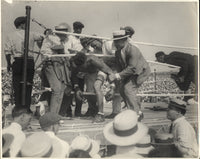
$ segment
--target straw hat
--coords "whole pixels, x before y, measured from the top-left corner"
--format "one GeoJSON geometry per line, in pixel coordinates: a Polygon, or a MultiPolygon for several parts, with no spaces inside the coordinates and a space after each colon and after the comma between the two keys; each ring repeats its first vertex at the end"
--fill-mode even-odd
{"type": "Polygon", "coordinates": [[[114,31],[113,34],[113,39],[114,41],[127,38],[130,36],[128,34],[127,36],[125,30],[117,30],[119,31],[114,31]]]}
{"type": "Polygon", "coordinates": [[[131,110],[125,110],[117,115],[116,117],[115,115],[114,121],[111,122],[107,124],[104,128],[103,132],[105,137],[110,143],[120,146],[126,146],[133,145],[137,143],[146,135],[148,131],[148,127],[143,124],[140,122],[138,122],[138,119],[137,114],[135,111],[131,110]]]}
{"type": "Polygon", "coordinates": [[[55,26],[55,30],[59,31],[63,31],[70,32],[71,31],[71,27],[66,23],[61,23],[57,26],[55,26]]]}
{"type": "MultiPolygon", "coordinates": [[[[27,138],[22,145],[21,150],[20,152],[22,157],[59,157],[62,150],[62,146],[60,142],[58,140],[50,138],[48,135],[43,132],[38,132],[33,134],[28,137],[27,138]]],[[[66,152],[68,152],[67,149],[66,152]]],[[[65,157],[64,155],[63,157],[65,157]]]]}
{"type": "Polygon", "coordinates": [[[151,144],[154,146],[166,146],[173,145],[174,144],[173,135],[174,134],[168,133],[159,133],[155,135],[155,139],[154,140],[151,144]]]}
{"type": "Polygon", "coordinates": [[[99,143],[96,141],[89,138],[88,136],[80,135],[81,136],[76,136],[78,137],[74,138],[70,146],[71,147],[71,151],[79,149],[79,150],[83,150],[89,152],[90,156],[93,157],[97,155],[99,151],[100,147],[99,143]]]}

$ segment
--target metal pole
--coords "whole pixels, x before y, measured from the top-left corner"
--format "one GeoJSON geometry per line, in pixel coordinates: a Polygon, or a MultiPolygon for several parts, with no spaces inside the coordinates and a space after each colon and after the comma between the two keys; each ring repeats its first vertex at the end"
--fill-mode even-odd
{"type": "Polygon", "coordinates": [[[26,6],[26,17],[25,32],[24,53],[23,71],[23,78],[22,93],[22,106],[25,106],[26,104],[26,94],[27,90],[26,92],[27,86],[27,61],[28,57],[29,45],[29,38],[30,22],[30,14],[31,8],[30,6],[26,6]]]}

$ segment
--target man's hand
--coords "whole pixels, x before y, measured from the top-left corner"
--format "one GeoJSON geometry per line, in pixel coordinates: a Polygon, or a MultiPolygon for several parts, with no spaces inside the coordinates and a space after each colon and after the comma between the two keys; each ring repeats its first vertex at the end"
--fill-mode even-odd
{"type": "Polygon", "coordinates": [[[80,90],[76,90],[75,95],[76,95],[76,99],[83,102],[84,101],[83,96],[83,92],[79,89],[80,90]]]}
{"type": "Polygon", "coordinates": [[[115,92],[113,88],[112,88],[106,93],[105,97],[106,101],[111,101],[113,99],[114,95],[115,92]]]}
{"type": "Polygon", "coordinates": [[[111,74],[108,76],[108,80],[110,83],[116,80],[117,79],[115,75],[116,74],[111,74]]]}

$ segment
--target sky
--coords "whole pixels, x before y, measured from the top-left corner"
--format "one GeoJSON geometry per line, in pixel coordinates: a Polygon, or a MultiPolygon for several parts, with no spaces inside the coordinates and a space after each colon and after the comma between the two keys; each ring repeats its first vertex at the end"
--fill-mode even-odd
{"type": "MultiPolygon", "coordinates": [[[[187,47],[198,47],[198,23],[197,2],[145,2],[127,1],[123,2],[111,1],[113,2],[100,1],[96,2],[92,1],[61,1],[57,2],[53,1],[14,1],[10,4],[2,0],[1,7],[2,48],[3,47],[5,38],[7,34],[15,30],[13,22],[16,17],[25,15],[25,6],[27,5],[31,6],[31,18],[33,18],[47,27],[54,29],[55,26],[62,22],[67,22],[71,27],[74,21],[81,21],[85,26],[83,33],[91,35],[94,34],[105,37],[112,37],[112,32],[119,29],[122,26],[126,26],[128,25],[133,27],[135,31],[133,38],[133,41],[140,42],[187,47]]],[[[180,51],[192,54],[197,54],[197,50],[193,50],[176,48],[171,48],[152,46],[138,45],[145,58],[148,60],[155,60],[155,53],[162,50],[168,54],[172,51],[180,51]]],[[[33,22],[31,22],[31,30],[42,33],[45,31],[40,26],[33,22]]],[[[6,63],[3,48],[2,53],[1,60],[2,58],[1,66],[5,67],[6,63]]]]}

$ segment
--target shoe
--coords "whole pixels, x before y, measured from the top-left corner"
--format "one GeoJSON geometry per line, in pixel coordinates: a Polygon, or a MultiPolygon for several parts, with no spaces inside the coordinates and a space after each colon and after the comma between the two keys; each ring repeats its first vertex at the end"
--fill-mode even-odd
{"type": "Polygon", "coordinates": [[[192,98],[188,100],[187,103],[189,105],[198,105],[198,102],[196,101],[192,98]]]}
{"type": "Polygon", "coordinates": [[[104,116],[104,115],[97,114],[94,119],[93,122],[94,123],[100,123],[105,121],[104,116]]]}
{"type": "Polygon", "coordinates": [[[82,116],[85,117],[89,117],[93,115],[88,111],[82,116]]]}
{"type": "Polygon", "coordinates": [[[118,113],[113,113],[107,116],[104,117],[108,119],[113,119],[117,114],[118,113]]]}
{"type": "Polygon", "coordinates": [[[138,121],[141,122],[141,121],[144,117],[144,116],[143,112],[139,111],[138,114],[138,121]]]}
{"type": "Polygon", "coordinates": [[[84,117],[84,115],[80,113],[81,114],[76,114],[73,116],[78,117],[84,117]]]}

